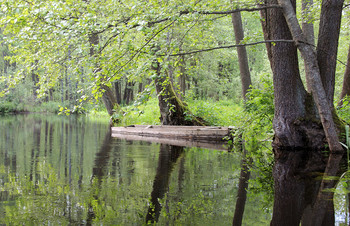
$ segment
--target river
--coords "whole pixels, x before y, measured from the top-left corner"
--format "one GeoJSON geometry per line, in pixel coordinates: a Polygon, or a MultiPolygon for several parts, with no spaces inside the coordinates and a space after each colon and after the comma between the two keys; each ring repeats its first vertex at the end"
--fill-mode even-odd
{"type": "MultiPolygon", "coordinates": [[[[232,225],[240,172],[241,154],[235,151],[231,152],[198,148],[181,147],[138,141],[129,141],[111,138],[106,120],[82,116],[63,116],[40,114],[0,116],[0,225],[142,225],[153,222],[159,225],[232,225]]],[[[272,202],[266,201],[266,194],[252,195],[249,192],[242,225],[268,225],[271,219],[272,202]]]]}

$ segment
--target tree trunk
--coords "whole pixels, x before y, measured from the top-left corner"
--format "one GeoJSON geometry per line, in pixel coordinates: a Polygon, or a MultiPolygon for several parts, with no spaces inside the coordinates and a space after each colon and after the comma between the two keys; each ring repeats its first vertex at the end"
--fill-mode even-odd
{"type": "Polygon", "coordinates": [[[343,100],[346,96],[350,96],[350,47],[349,47],[347,59],[346,69],[344,75],[343,85],[341,94],[340,95],[340,100],[338,104],[338,106],[342,106],[343,102],[343,100]]]}
{"type": "Polygon", "coordinates": [[[162,125],[185,125],[189,126],[198,125],[205,125],[205,122],[201,119],[192,115],[184,103],[177,96],[169,77],[163,72],[161,72],[161,64],[157,61],[153,63],[152,69],[155,70],[156,75],[155,82],[159,105],[160,111],[160,120],[162,125]]]}
{"type": "Polygon", "coordinates": [[[139,82],[138,87],[138,93],[142,93],[143,89],[143,83],[141,82],[139,82]]]}
{"type": "Polygon", "coordinates": [[[311,8],[313,5],[313,0],[302,0],[302,11],[303,17],[302,26],[302,30],[305,36],[307,43],[313,45],[315,44],[314,35],[314,26],[312,21],[311,8]]]}
{"type": "MultiPolygon", "coordinates": [[[[250,73],[246,48],[245,46],[239,46],[241,47],[237,47],[238,61],[239,61],[240,75],[242,87],[242,95],[245,101],[246,99],[246,95],[251,85],[252,85],[250,73]]],[[[236,44],[240,44],[240,43],[244,38],[244,32],[242,23],[241,14],[242,13],[238,12],[232,14],[232,20],[234,31],[235,36],[236,44]]]]}
{"type": "Polygon", "coordinates": [[[180,92],[181,94],[180,97],[182,101],[186,94],[186,71],[185,56],[182,56],[181,60],[180,69],[179,83],[180,87],[180,92]]]}
{"type": "MultiPolygon", "coordinates": [[[[334,181],[324,179],[321,184],[314,179],[312,175],[318,172],[323,172],[328,176],[335,176],[337,172],[341,155],[332,154],[343,151],[338,139],[338,131],[333,120],[332,112],[322,82],[315,51],[307,44],[295,15],[295,1],[283,0],[277,2],[283,7],[283,11],[279,9],[270,9],[263,13],[265,17],[264,27],[265,37],[270,40],[279,39],[294,40],[304,59],[308,79],[311,85],[312,97],[307,95],[300,78],[297,59],[296,49],[294,45],[289,43],[278,43],[268,46],[270,62],[274,76],[275,108],[275,116],[274,123],[275,137],[273,143],[275,158],[275,165],[273,171],[275,182],[275,196],[274,211],[271,225],[299,225],[302,216],[306,211],[305,207],[312,205],[313,224],[318,225],[326,224],[334,221],[332,206],[328,200],[332,200],[332,194],[323,192],[323,188],[330,188],[334,186],[334,181]],[[328,159],[322,153],[325,149],[324,137],[326,138],[331,153],[328,159]],[[318,112],[315,112],[313,99],[316,104],[318,112]],[[315,224],[317,215],[319,222],[315,224]],[[331,210],[327,211],[329,206],[331,210]]],[[[269,1],[269,3],[276,3],[276,1],[269,1]]],[[[334,65],[328,61],[327,65],[334,65]]],[[[330,57],[329,61],[336,60],[330,57]]]]}
{"type": "Polygon", "coordinates": [[[121,104],[121,95],[122,97],[121,90],[121,85],[119,80],[118,79],[115,83],[114,81],[114,86],[116,99],[118,104],[121,104]]]}
{"type": "MultiPolygon", "coordinates": [[[[115,97],[113,94],[113,92],[109,86],[104,83],[103,78],[99,78],[101,81],[102,85],[100,86],[102,94],[102,98],[103,102],[104,103],[108,113],[111,116],[115,112],[113,111],[120,107],[119,106],[115,97]]],[[[89,35],[90,51],[90,56],[95,56],[96,52],[95,49],[99,44],[99,37],[97,33],[92,33],[89,35]]],[[[95,72],[96,73],[102,70],[101,66],[97,63],[96,67],[95,72]]]]}
{"type": "MultiPolygon", "coordinates": [[[[298,160],[300,160],[303,152],[293,152],[313,144],[306,144],[304,135],[300,130],[301,124],[305,124],[305,121],[296,122],[299,119],[305,118],[305,102],[307,95],[299,75],[297,52],[296,47],[290,43],[276,43],[275,45],[267,44],[268,55],[273,73],[275,108],[273,126],[275,131],[275,135],[273,143],[273,149],[275,157],[275,164],[273,170],[275,197],[271,225],[299,225],[303,210],[304,194],[305,187],[299,175],[298,160]]],[[[270,9],[262,11],[264,36],[266,40],[272,40],[283,39],[290,40],[292,38],[287,25],[285,21],[281,10],[277,9],[270,9]]],[[[278,0],[265,2],[271,4],[276,4],[278,0]]]]}
{"type": "Polygon", "coordinates": [[[341,21],[342,9],[344,0],[323,0],[322,2],[321,15],[320,19],[318,40],[317,49],[317,60],[322,81],[322,82],[326,95],[329,105],[333,111],[334,92],[335,84],[335,77],[337,53],[341,21]]]}
{"type": "Polygon", "coordinates": [[[110,87],[109,87],[106,85],[102,85],[101,87],[103,92],[102,99],[103,102],[106,108],[109,115],[111,116],[114,112],[116,109],[118,105],[113,92],[110,87]]]}
{"type": "MultiPolygon", "coordinates": [[[[247,195],[248,183],[250,175],[250,171],[249,167],[247,163],[246,150],[243,141],[242,146],[243,154],[242,158],[241,171],[239,180],[238,191],[233,222],[233,226],[238,226],[242,225],[242,223],[244,212],[246,199],[247,195]]],[[[252,84],[251,79],[246,48],[243,46],[237,48],[238,60],[239,61],[240,75],[242,87],[242,96],[245,102],[247,100],[247,96],[248,90],[252,84]]],[[[244,38],[244,33],[241,15],[242,13],[238,12],[232,14],[232,22],[234,30],[236,44],[240,44],[240,43],[244,38]]]]}
{"type": "MultiPolygon", "coordinates": [[[[303,18],[302,23],[302,30],[305,36],[307,43],[308,43],[314,46],[315,45],[314,30],[314,26],[312,21],[311,8],[313,5],[313,0],[302,0],[302,14],[303,18]]],[[[306,80],[308,93],[309,92],[311,92],[311,86],[310,81],[306,80]]],[[[308,73],[310,72],[305,72],[308,73]]]]}

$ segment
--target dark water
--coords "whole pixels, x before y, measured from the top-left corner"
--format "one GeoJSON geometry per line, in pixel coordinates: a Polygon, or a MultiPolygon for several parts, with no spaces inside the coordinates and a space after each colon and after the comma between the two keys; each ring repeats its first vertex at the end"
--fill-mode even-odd
{"type": "MultiPolygon", "coordinates": [[[[0,116],[0,224],[11,225],[79,225],[83,224],[108,225],[143,225],[147,222],[155,222],[159,225],[232,225],[239,179],[241,156],[235,153],[195,148],[187,148],[143,142],[133,142],[111,138],[105,121],[83,117],[62,117],[50,115],[32,114],[28,115],[8,116],[0,116]]],[[[262,206],[260,197],[248,197],[243,221],[243,225],[268,225],[271,218],[268,208],[262,206]]]]}

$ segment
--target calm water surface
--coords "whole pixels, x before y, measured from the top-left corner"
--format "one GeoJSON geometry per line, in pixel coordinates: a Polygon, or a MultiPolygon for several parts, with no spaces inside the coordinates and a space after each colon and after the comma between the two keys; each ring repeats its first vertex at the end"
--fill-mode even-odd
{"type": "MultiPolygon", "coordinates": [[[[231,225],[236,201],[241,158],[239,154],[195,148],[187,148],[144,142],[133,142],[111,138],[105,121],[83,117],[61,117],[53,115],[29,114],[30,115],[0,116],[0,224],[11,225],[82,225],[99,224],[110,225],[145,225],[146,221],[155,222],[159,225],[231,225]]],[[[244,225],[268,225],[272,215],[263,207],[258,198],[249,197],[247,203],[244,216],[244,225]]]]}

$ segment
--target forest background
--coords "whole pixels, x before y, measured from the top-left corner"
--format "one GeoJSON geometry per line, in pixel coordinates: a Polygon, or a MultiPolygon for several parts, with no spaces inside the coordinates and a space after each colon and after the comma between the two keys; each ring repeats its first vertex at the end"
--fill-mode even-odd
{"type": "MultiPolygon", "coordinates": [[[[87,0],[73,1],[25,1],[5,0],[0,7],[1,74],[0,81],[0,112],[48,111],[64,114],[95,112],[105,108],[113,123],[128,125],[136,123],[151,124],[176,124],[227,125],[236,127],[238,142],[245,141],[246,149],[255,151],[250,153],[254,163],[261,165],[258,172],[271,175],[272,154],[270,146],[273,136],[272,121],[277,112],[274,108],[274,99],[280,93],[274,93],[273,76],[265,44],[275,46],[282,42],[293,42],[293,40],[266,40],[261,24],[266,23],[260,13],[262,7],[277,8],[276,4],[270,5],[261,2],[258,8],[256,1],[247,0],[238,2],[226,1],[91,1],[87,0]],[[245,46],[246,50],[252,89],[248,94],[242,72],[241,62],[242,58],[236,48],[245,46]],[[236,13],[242,13],[242,23],[244,30],[244,38],[237,40],[237,33],[234,29],[236,13]]],[[[348,5],[344,3],[342,10],[342,20],[336,57],[337,65],[335,72],[334,91],[336,110],[342,120],[349,122],[349,105],[343,83],[350,72],[347,68],[349,40],[349,12],[348,5]]],[[[303,1],[310,4],[306,8],[301,4],[297,4],[296,13],[300,24],[313,26],[315,43],[317,43],[322,4],[329,1],[303,1]]],[[[302,58],[298,55],[301,78],[307,85],[307,67],[305,70],[302,58]]],[[[265,176],[263,180],[272,176],[265,176]]]]}

